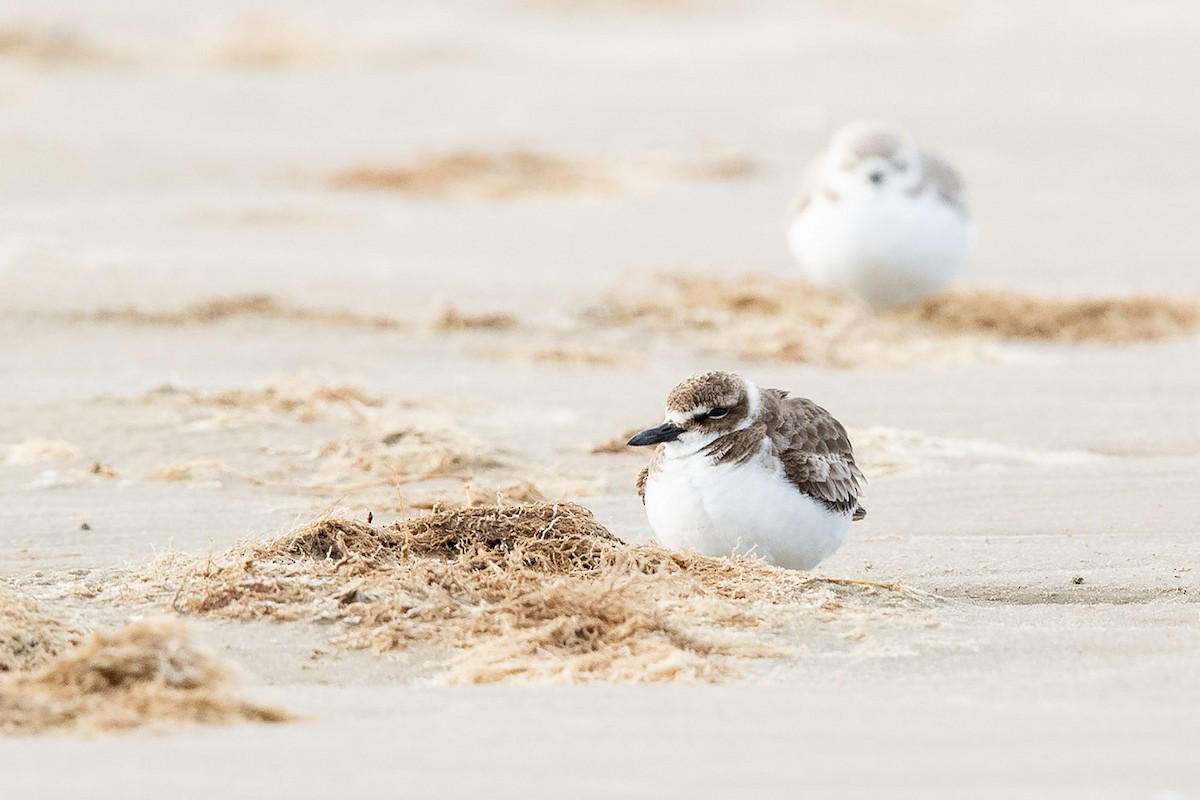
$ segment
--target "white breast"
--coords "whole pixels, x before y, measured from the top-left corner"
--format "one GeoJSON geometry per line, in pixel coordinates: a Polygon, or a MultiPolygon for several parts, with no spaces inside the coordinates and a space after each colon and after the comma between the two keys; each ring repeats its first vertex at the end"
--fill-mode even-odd
{"type": "Polygon", "coordinates": [[[946,203],[934,192],[928,190],[916,197],[901,193],[881,193],[831,200],[823,196],[816,198],[788,227],[789,248],[810,281],[883,310],[934,295],[944,289],[962,268],[974,240],[975,226],[959,211],[946,203]]]}
{"type": "Polygon", "coordinates": [[[832,513],[824,505],[801,493],[786,478],[777,459],[764,453],[750,463],[714,465],[709,457],[699,454],[666,459],[646,484],[645,502],[648,518],[658,540],[667,547],[692,550],[711,556],[753,553],[778,566],[809,570],[835,551],[844,541],[852,515],[832,513]]]}

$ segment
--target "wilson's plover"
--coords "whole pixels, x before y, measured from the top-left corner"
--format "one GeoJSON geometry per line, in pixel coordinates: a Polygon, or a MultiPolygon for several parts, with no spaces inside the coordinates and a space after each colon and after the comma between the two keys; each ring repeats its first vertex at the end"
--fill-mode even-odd
{"type": "Polygon", "coordinates": [[[760,388],[738,374],[715,371],[698,374],[676,385],[667,398],[665,423],[632,436],[630,446],[658,445],[647,468],[638,476],[637,485],[655,536],[664,545],[712,556],[751,552],[778,566],[809,570],[835,551],[844,541],[850,521],[866,516],[858,500],[864,477],[857,466],[846,430],[831,414],[808,399],[791,397],[784,391],[760,388]]]}
{"type": "Polygon", "coordinates": [[[975,227],[969,216],[961,180],[955,170],[943,160],[922,150],[908,131],[887,123],[855,123],[836,131],[827,150],[808,164],[798,194],[789,212],[787,236],[792,253],[810,282],[861,301],[879,310],[900,306],[938,293],[950,283],[962,267],[975,239],[975,227]]]}

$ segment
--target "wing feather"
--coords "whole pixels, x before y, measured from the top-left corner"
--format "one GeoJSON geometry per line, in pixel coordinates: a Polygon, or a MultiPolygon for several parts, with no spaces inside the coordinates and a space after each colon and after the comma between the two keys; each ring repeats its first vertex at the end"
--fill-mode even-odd
{"type": "Polygon", "coordinates": [[[958,172],[947,162],[936,155],[922,151],[922,180],[917,191],[922,191],[927,187],[932,188],[942,199],[965,215],[969,213],[966,203],[964,185],[958,172]]]}
{"type": "Polygon", "coordinates": [[[785,474],[798,490],[822,502],[831,509],[843,513],[855,512],[859,507],[858,499],[865,479],[854,458],[853,448],[845,428],[827,411],[806,398],[785,397],[776,391],[773,396],[777,404],[778,422],[773,428],[772,441],[776,454],[783,463],[785,474]]]}

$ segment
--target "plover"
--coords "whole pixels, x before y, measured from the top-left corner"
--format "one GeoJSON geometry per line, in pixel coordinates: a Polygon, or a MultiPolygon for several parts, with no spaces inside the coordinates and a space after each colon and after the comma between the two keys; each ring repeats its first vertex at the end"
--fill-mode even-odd
{"type": "Polygon", "coordinates": [[[887,123],[854,123],[836,131],[827,150],[808,164],[798,194],[789,212],[787,236],[791,252],[809,281],[883,311],[934,295],[944,289],[960,271],[975,239],[975,227],[969,216],[961,180],[953,168],[940,158],[922,150],[908,131],[887,123]]]}
{"type": "Polygon", "coordinates": [[[690,377],[676,386],[667,397],[665,422],[631,437],[631,446],[658,445],[648,466],[636,481],[651,526],[659,542],[671,548],[690,549],[712,557],[751,552],[778,566],[810,570],[837,549],[845,539],[850,522],[866,516],[858,497],[864,478],[856,463],[846,430],[829,412],[807,399],[788,396],[786,391],[760,388],[740,375],[715,370],[690,377]]]}

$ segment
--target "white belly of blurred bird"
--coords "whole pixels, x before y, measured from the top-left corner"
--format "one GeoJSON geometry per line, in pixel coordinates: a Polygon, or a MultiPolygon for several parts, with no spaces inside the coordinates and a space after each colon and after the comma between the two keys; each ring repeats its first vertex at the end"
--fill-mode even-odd
{"type": "Polygon", "coordinates": [[[832,201],[824,197],[817,198],[788,227],[788,241],[793,255],[810,282],[861,301],[881,311],[937,294],[950,283],[963,266],[975,236],[975,224],[931,190],[917,196],[888,194],[832,201]]]}
{"type": "Polygon", "coordinates": [[[853,514],[831,512],[825,505],[800,492],[786,478],[777,459],[761,454],[747,464],[713,464],[709,456],[697,454],[665,460],[646,483],[645,502],[648,518],[657,539],[668,548],[693,550],[707,556],[754,554],[775,565],[796,569],[811,569],[837,549],[844,542],[853,514]]]}

